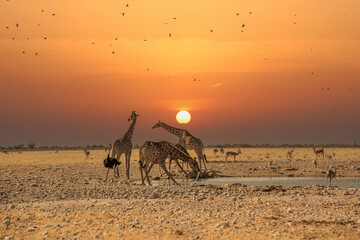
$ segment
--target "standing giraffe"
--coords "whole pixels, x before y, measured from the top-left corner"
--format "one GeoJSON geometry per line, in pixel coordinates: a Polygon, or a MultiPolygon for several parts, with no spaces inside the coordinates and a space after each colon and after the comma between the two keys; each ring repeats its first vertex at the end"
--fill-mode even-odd
{"type": "Polygon", "coordinates": [[[136,122],[136,120],[139,115],[136,114],[133,110],[132,113],[128,120],[129,121],[133,120],[133,121],[128,130],[125,134],[121,139],[117,139],[113,145],[112,157],[113,159],[116,154],[116,159],[119,161],[120,158],[123,153],[125,153],[126,173],[127,179],[130,179],[129,173],[130,169],[130,160],[132,149],[133,146],[131,141],[134,129],[136,122]]]}
{"type": "Polygon", "coordinates": [[[168,125],[164,123],[159,120],[159,122],[155,124],[152,128],[157,128],[161,127],[165,129],[167,131],[179,137],[179,142],[185,149],[190,150],[194,150],[199,160],[199,165],[201,170],[201,163],[203,162],[204,163],[204,167],[206,170],[206,165],[207,159],[205,154],[204,153],[204,146],[202,142],[199,138],[197,138],[190,134],[187,130],[183,129],[176,128],[168,125]]]}
{"type": "MultiPolygon", "coordinates": [[[[147,179],[149,185],[151,185],[148,175],[151,169],[155,164],[159,164],[168,176],[174,183],[178,185],[178,184],[173,178],[170,173],[165,166],[165,161],[167,158],[178,159],[185,162],[189,163],[189,164],[193,171],[197,176],[196,181],[200,173],[200,169],[195,159],[194,159],[188,154],[184,152],[178,148],[174,145],[166,141],[158,142],[147,141],[139,148],[139,156],[140,160],[139,161],[142,183],[144,186],[144,180],[143,171],[145,172],[145,176],[147,179]]],[[[176,162],[181,170],[186,173],[182,168],[178,162],[176,162]]]]}

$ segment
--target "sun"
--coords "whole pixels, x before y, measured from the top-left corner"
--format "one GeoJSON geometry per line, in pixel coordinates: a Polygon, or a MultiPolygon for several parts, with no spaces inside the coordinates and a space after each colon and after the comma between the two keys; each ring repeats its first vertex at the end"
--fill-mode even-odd
{"type": "Polygon", "coordinates": [[[182,124],[186,124],[191,120],[191,116],[189,112],[185,111],[179,111],[176,116],[176,120],[180,123],[182,124]]]}

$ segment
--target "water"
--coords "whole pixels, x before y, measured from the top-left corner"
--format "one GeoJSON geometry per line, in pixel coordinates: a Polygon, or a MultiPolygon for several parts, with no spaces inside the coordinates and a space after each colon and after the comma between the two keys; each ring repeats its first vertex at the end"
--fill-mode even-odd
{"type": "MultiPolygon", "coordinates": [[[[225,177],[221,178],[199,179],[196,183],[199,185],[204,185],[208,184],[215,185],[229,184],[238,183],[244,184],[248,186],[278,186],[280,185],[285,187],[300,186],[323,185],[329,185],[325,178],[314,178],[292,177],[225,177]]],[[[334,178],[331,186],[336,186],[342,188],[360,188],[360,178],[334,178]]],[[[150,182],[154,185],[163,184],[169,184],[169,181],[162,180],[161,182],[154,180],[150,182]]],[[[193,180],[186,181],[179,179],[175,179],[179,184],[183,184],[192,183],[193,180]]]]}

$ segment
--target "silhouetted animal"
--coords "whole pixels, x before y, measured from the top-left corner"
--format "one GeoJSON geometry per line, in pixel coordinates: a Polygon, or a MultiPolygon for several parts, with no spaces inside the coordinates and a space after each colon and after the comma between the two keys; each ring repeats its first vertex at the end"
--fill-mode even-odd
{"type": "Polygon", "coordinates": [[[107,179],[109,170],[112,169],[114,169],[114,175],[117,179],[119,176],[118,166],[122,163],[115,158],[110,158],[109,153],[106,159],[104,159],[103,163],[106,169],[107,167],[108,169],[108,171],[107,172],[105,182],[107,179]]]}

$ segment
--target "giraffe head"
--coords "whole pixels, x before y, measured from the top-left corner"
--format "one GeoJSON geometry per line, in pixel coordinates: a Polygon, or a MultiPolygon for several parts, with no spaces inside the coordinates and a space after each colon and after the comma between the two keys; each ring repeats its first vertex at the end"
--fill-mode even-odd
{"type": "Polygon", "coordinates": [[[134,119],[136,119],[136,117],[140,116],[134,112],[136,111],[132,111],[132,113],[130,117],[129,116],[128,121],[130,121],[134,119]]]}
{"type": "Polygon", "coordinates": [[[162,122],[160,120],[151,128],[153,129],[157,128],[162,127],[162,122]]]}

